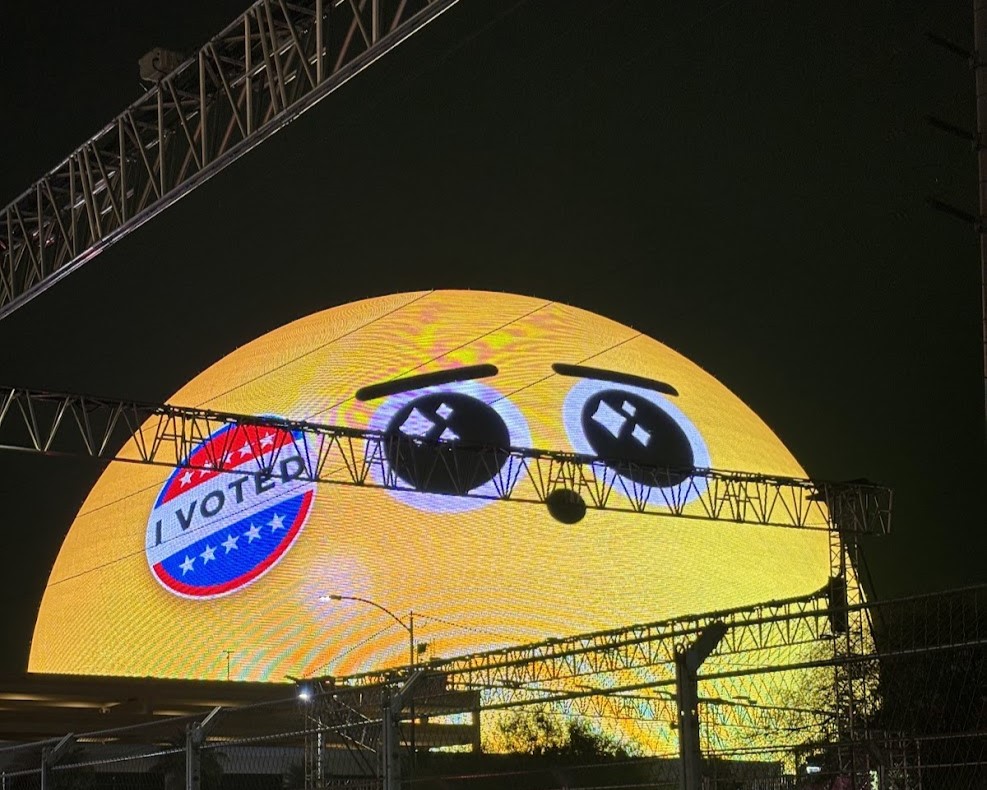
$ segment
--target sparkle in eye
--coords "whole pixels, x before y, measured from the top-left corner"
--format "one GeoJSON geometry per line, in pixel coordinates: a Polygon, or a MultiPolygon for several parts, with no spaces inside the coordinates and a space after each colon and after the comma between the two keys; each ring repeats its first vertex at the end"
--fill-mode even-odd
{"type": "Polygon", "coordinates": [[[615,438],[619,436],[621,429],[626,421],[626,418],[612,408],[604,401],[600,401],[591,419],[600,425],[609,432],[615,438]]]}
{"type": "Polygon", "coordinates": [[[420,412],[418,408],[414,408],[408,416],[400,426],[399,430],[406,435],[414,437],[421,437],[426,435],[434,426],[434,422],[420,412]]]}
{"type": "MultiPolygon", "coordinates": [[[[524,416],[505,394],[475,380],[445,382],[441,385],[387,394],[371,416],[370,429],[389,435],[381,464],[372,465],[370,473],[376,481],[396,479],[402,482],[402,489],[389,491],[391,497],[420,511],[438,513],[456,513],[484,508],[497,498],[499,476],[508,456],[506,449],[494,452],[493,460],[500,462],[465,466],[454,463],[449,444],[462,443],[490,448],[532,447],[531,436],[524,416]],[[458,491],[472,491],[492,498],[448,496],[458,491]],[[405,484],[413,490],[403,490],[405,484]]],[[[408,378],[394,384],[407,385],[408,378]]],[[[380,395],[379,389],[371,394],[380,395]]]]}
{"type": "MultiPolygon", "coordinates": [[[[710,467],[709,454],[702,436],[692,422],[668,397],[671,386],[649,381],[647,387],[630,384],[632,376],[604,371],[605,379],[584,379],[574,384],[565,398],[562,408],[562,420],[571,445],[576,452],[601,458],[617,476],[617,488],[643,496],[657,506],[673,500],[680,506],[696,498],[705,488],[704,482],[693,477],[693,469],[710,467]]],[[[574,368],[582,373],[590,369],[574,368]]],[[[564,373],[574,373],[568,367],[564,373]]]]}

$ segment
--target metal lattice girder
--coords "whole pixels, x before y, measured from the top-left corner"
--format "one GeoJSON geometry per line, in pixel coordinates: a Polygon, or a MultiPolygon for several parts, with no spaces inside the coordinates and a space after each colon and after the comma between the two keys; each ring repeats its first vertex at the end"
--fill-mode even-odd
{"type": "MultiPolygon", "coordinates": [[[[799,742],[823,734],[836,716],[826,684],[832,677],[828,667],[837,659],[826,593],[822,591],[811,596],[640,625],[430,662],[424,667],[430,676],[442,679],[442,688],[479,691],[479,709],[486,712],[533,706],[554,713],[639,722],[636,727],[658,742],[675,739],[670,722],[677,722],[675,654],[678,645],[694,643],[714,622],[724,625],[725,633],[704,664],[699,686],[703,742],[706,749],[719,749],[753,733],[771,733],[772,742],[799,742]]],[[[388,673],[367,673],[338,679],[336,683],[377,686],[387,681],[388,673]]]]}
{"type": "Polygon", "coordinates": [[[4,317],[164,209],[281,128],[459,1],[449,0],[259,0],[173,72],[161,76],[156,85],[0,212],[0,318],[4,317]]]}
{"type": "Polygon", "coordinates": [[[354,689],[318,688],[301,708],[306,730],[314,729],[305,740],[305,759],[306,787],[326,786],[328,777],[328,768],[325,764],[324,755],[326,749],[332,747],[345,749],[353,766],[364,776],[376,776],[378,764],[382,722],[380,718],[380,688],[354,689]]]}
{"type": "MultiPolygon", "coordinates": [[[[880,662],[907,660],[941,651],[954,656],[958,650],[987,645],[985,620],[987,586],[878,603],[863,602],[849,607],[851,616],[874,614],[878,641],[867,640],[864,654],[846,654],[840,632],[831,629],[842,605],[832,606],[825,591],[789,600],[621,628],[429,662],[424,668],[443,679],[443,688],[480,690],[480,710],[495,710],[534,705],[551,705],[553,710],[587,716],[630,718],[663,723],[674,684],[674,647],[694,640],[711,622],[720,621],[729,626],[717,648],[704,663],[699,680],[706,748],[723,749],[721,725],[757,729],[764,722],[768,736],[786,729],[793,739],[843,734],[844,705],[832,685],[831,667],[844,666],[862,681],[876,682],[875,666],[880,662]]],[[[340,686],[378,685],[396,677],[393,671],[366,673],[335,679],[340,686]]],[[[848,688],[858,713],[864,713],[872,692],[854,684],[848,688]]]]}
{"type": "MultiPolygon", "coordinates": [[[[498,708],[513,704],[527,704],[543,699],[577,698],[602,694],[624,693],[674,683],[675,645],[693,640],[713,622],[722,622],[728,627],[719,645],[704,664],[704,674],[742,674],[754,667],[777,667],[777,652],[794,646],[817,643],[832,646],[828,601],[823,591],[814,594],[781,601],[613,629],[429,662],[428,671],[443,675],[449,688],[483,689],[496,692],[498,708]],[[627,678],[646,669],[639,683],[627,682],[627,678]]],[[[390,672],[371,672],[340,678],[339,682],[376,685],[386,682],[390,672]]]]}
{"type": "Polygon", "coordinates": [[[623,461],[551,450],[474,446],[453,442],[428,442],[408,436],[275,418],[246,416],[199,409],[0,387],[0,448],[51,454],[80,454],[104,459],[261,476],[286,475],[310,481],[532,503],[552,502],[556,493],[576,492],[589,508],[770,526],[860,533],[888,531],[890,520],[891,490],[871,484],[818,482],[806,479],[700,468],[686,471],[636,465],[623,461]],[[250,447],[252,459],[242,464],[239,449],[250,447]],[[413,469],[411,475],[399,476],[394,468],[413,469]],[[478,487],[478,479],[489,480],[492,486],[478,487]]]}

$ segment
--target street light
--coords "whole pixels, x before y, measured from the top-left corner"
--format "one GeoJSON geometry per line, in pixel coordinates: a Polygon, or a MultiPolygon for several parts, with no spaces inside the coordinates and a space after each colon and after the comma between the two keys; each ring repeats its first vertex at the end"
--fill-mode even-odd
{"type": "Polygon", "coordinates": [[[333,594],[327,594],[320,598],[320,602],[339,601],[355,601],[370,605],[385,613],[403,628],[409,634],[409,672],[413,671],[415,667],[414,612],[409,611],[407,624],[393,612],[382,605],[372,600],[356,596],[333,594]]]}
{"type": "MultiPolygon", "coordinates": [[[[409,683],[411,683],[415,668],[414,611],[409,611],[407,624],[393,612],[375,601],[363,597],[334,594],[327,594],[320,598],[320,602],[339,601],[353,601],[363,603],[376,608],[389,616],[409,634],[409,683]]],[[[414,698],[410,700],[411,719],[410,742],[413,761],[412,766],[417,758],[417,752],[415,736],[415,713],[414,698]]]]}

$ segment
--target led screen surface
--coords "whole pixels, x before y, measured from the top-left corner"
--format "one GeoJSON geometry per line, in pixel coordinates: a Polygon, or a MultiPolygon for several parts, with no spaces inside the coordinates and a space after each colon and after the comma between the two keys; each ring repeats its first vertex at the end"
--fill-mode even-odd
{"type": "MultiPolygon", "coordinates": [[[[280,474],[264,482],[245,476],[112,463],[94,486],[69,530],[45,588],[28,665],[35,672],[283,681],[288,675],[345,674],[408,661],[408,634],[383,611],[358,601],[325,600],[331,594],[365,598],[405,619],[413,610],[416,639],[427,644],[427,657],[439,657],[806,594],[824,586],[828,576],[828,539],[820,532],[591,510],[576,524],[559,523],[540,505],[308,483],[298,479],[287,456],[280,474]]],[[[457,291],[401,293],[329,309],[274,330],[221,359],[178,391],[168,402],[245,414],[264,414],[434,438],[566,450],[673,466],[695,465],[803,477],[805,472],[765,424],[713,377],[663,344],[619,323],[567,305],[509,294],[457,291]]],[[[240,450],[246,462],[278,440],[261,432],[240,450]]]]}

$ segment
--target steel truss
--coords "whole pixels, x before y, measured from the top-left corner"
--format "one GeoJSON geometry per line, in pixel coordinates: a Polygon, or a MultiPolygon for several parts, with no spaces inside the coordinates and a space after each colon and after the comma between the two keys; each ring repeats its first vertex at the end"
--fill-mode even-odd
{"type": "Polygon", "coordinates": [[[836,628],[838,652],[845,659],[833,666],[833,685],[837,717],[837,743],[845,745],[837,747],[836,754],[840,768],[856,776],[858,750],[844,744],[853,744],[867,738],[867,721],[874,705],[873,697],[879,677],[878,661],[874,656],[873,626],[855,570],[860,568],[858,546],[851,536],[850,540],[836,539],[830,535],[830,562],[833,573],[831,584],[831,597],[837,598],[846,608],[836,628]]]}
{"type": "MultiPolygon", "coordinates": [[[[434,696],[465,691],[479,692],[479,711],[494,711],[535,705],[557,714],[640,721],[656,725],[671,740],[676,719],[674,646],[691,643],[713,622],[728,626],[721,642],[704,664],[699,678],[704,752],[710,756],[798,749],[823,750],[833,754],[839,770],[850,776],[865,776],[874,766],[873,744],[892,736],[869,729],[888,701],[880,699],[878,668],[919,656],[946,655],[987,645],[987,585],[975,588],[879,603],[849,604],[830,587],[815,594],[789,600],[580,635],[431,662],[424,665],[434,696]],[[848,655],[845,622],[876,622],[874,631],[848,655]]],[[[333,679],[334,687],[378,687],[401,682],[401,671],[380,671],[333,679]]],[[[883,716],[894,718],[894,709],[883,710],[883,716]]]]}
{"type": "MultiPolygon", "coordinates": [[[[521,694],[554,682],[609,675],[614,673],[668,666],[671,679],[676,645],[693,640],[712,623],[721,622],[729,627],[714,655],[729,663],[741,662],[745,654],[822,639],[831,635],[829,624],[830,608],[825,590],[809,595],[783,601],[676,618],[479,653],[428,663],[427,668],[445,674],[451,683],[521,694]]],[[[383,682],[387,673],[368,673],[347,678],[364,682],[383,682]]],[[[602,689],[610,694],[616,689],[602,689]]]]}
{"type": "Polygon", "coordinates": [[[331,785],[331,769],[326,759],[327,749],[334,747],[345,749],[352,765],[363,776],[372,777],[377,776],[382,725],[380,714],[381,689],[320,689],[310,690],[308,702],[300,706],[305,730],[304,769],[306,788],[321,788],[331,785]]]}
{"type": "Polygon", "coordinates": [[[0,387],[0,448],[47,454],[75,454],[110,460],[266,476],[280,474],[281,464],[290,458],[298,459],[292,475],[309,481],[545,504],[558,492],[577,492],[587,507],[595,509],[847,533],[885,533],[890,527],[892,494],[888,488],[866,483],[835,483],[734,471],[694,468],[682,479],[682,471],[649,467],[560,451],[474,446],[451,442],[428,443],[401,435],[275,418],[239,415],[192,408],[0,387]],[[414,482],[399,477],[393,467],[395,459],[415,466],[414,482]],[[255,457],[244,465],[234,451],[247,445],[255,457]],[[476,488],[477,478],[490,479],[495,490],[476,488]],[[442,478],[443,490],[430,489],[430,480],[442,478]],[[275,450],[265,449],[272,436],[275,450]]]}
{"type": "MultiPolygon", "coordinates": [[[[987,643],[987,586],[848,607],[850,613],[868,613],[876,628],[866,656],[842,656],[841,600],[826,607],[824,593],[778,602],[590,634],[418,665],[409,676],[406,670],[297,681],[314,696],[271,701],[223,712],[202,747],[220,749],[306,743],[306,787],[381,787],[379,766],[388,718],[381,715],[396,691],[404,698],[397,744],[412,751],[404,763],[414,765],[413,749],[478,744],[478,721],[439,722],[446,715],[546,703],[544,710],[555,714],[643,719],[670,725],[676,715],[668,682],[662,679],[630,689],[606,684],[609,663],[601,659],[592,664],[600,672],[590,680],[564,659],[590,652],[623,654],[620,646],[645,637],[654,641],[691,642],[714,622],[727,625],[723,639],[701,668],[699,706],[704,733],[705,777],[714,785],[739,786],[740,771],[753,780],[772,770],[771,787],[791,786],[796,769],[814,763],[825,787],[939,787],[959,774],[964,787],[982,787],[987,754],[987,735],[983,723],[984,647],[987,643]],[[827,723],[839,705],[800,706],[783,698],[770,703],[767,694],[786,690],[774,678],[794,679],[786,688],[801,691],[813,667],[829,670],[836,661],[859,667],[874,659],[881,663],[883,705],[869,716],[869,732],[859,728],[848,742],[827,723]],[[514,667],[516,686],[546,674],[524,666],[547,661],[562,666],[550,676],[571,675],[570,696],[545,694],[540,700],[500,697],[501,688],[461,689],[474,681],[487,682],[476,670],[488,665],[503,673],[514,667]],[[832,648],[829,658],[772,665],[779,655],[763,651],[800,645],[804,635],[798,626],[773,626],[808,620],[808,633],[832,648]],[[923,695],[922,683],[939,682],[938,695],[923,695]],[[943,718],[925,729],[914,724],[931,716],[943,718]],[[743,735],[729,740],[716,735],[732,728],[743,735]],[[713,685],[723,679],[737,679],[737,687],[713,685]],[[853,753],[852,771],[841,759],[844,752],[853,753]],[[955,718],[957,704],[971,708],[955,718]]],[[[110,762],[95,748],[108,742],[149,743],[148,723],[80,733],[75,739],[93,750],[77,757],[79,762],[49,766],[67,772],[110,762]]],[[[6,773],[10,787],[37,786],[38,767],[6,773]]],[[[46,748],[64,740],[56,737],[20,747],[36,766],[46,748]]],[[[173,733],[175,722],[186,723],[190,717],[157,721],[157,733],[173,733]]],[[[651,647],[652,661],[665,662],[670,651],[651,647]]],[[[627,667],[638,668],[638,659],[628,656],[627,667]]]]}
{"type": "Polygon", "coordinates": [[[160,77],[155,86],[0,212],[0,318],[4,317],[163,210],[281,128],[459,1],[455,0],[259,0],[174,71],[160,77]]]}
{"type": "MultiPolygon", "coordinates": [[[[384,732],[390,721],[382,714],[396,688],[392,680],[366,685],[339,685],[331,678],[300,681],[304,694],[299,705],[303,719],[305,788],[321,789],[348,786],[355,780],[377,786],[375,779],[383,774],[385,742],[384,732]]],[[[460,692],[447,690],[443,677],[435,675],[424,681],[409,698],[410,720],[395,731],[399,745],[426,749],[437,746],[479,747],[479,694],[475,692],[460,692]],[[474,718],[471,724],[430,724],[427,720],[431,717],[468,712],[474,718]]]]}
{"type": "MultiPolygon", "coordinates": [[[[723,623],[728,628],[716,651],[704,662],[700,694],[707,745],[716,748],[719,732],[757,731],[798,737],[822,733],[836,717],[829,694],[820,706],[801,707],[786,696],[820,666],[829,667],[835,662],[836,643],[831,625],[833,613],[825,589],[810,596],[580,635],[431,662],[423,667],[432,677],[441,678],[441,689],[480,692],[480,709],[488,711],[547,704],[556,713],[615,720],[634,720],[658,727],[668,740],[677,717],[675,696],[675,646],[694,641],[712,623],[723,623]]],[[[394,672],[373,672],[336,679],[338,684],[380,686],[396,679],[394,672]]]]}

